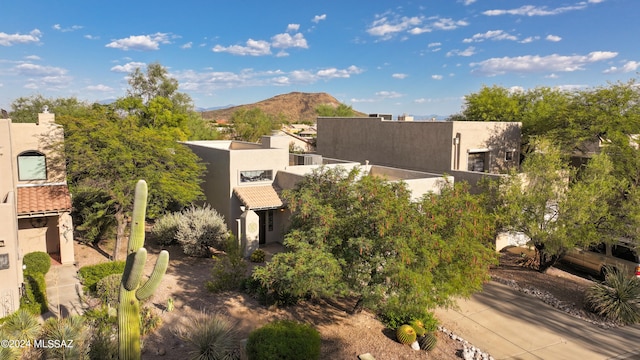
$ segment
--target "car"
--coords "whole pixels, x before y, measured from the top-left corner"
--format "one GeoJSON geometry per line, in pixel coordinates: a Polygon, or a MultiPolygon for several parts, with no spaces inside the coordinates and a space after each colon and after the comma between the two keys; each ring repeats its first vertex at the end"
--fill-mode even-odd
{"type": "Polygon", "coordinates": [[[606,272],[606,267],[609,266],[633,276],[640,277],[640,252],[638,246],[631,242],[625,241],[621,241],[613,244],[600,243],[584,248],[577,248],[571,249],[562,257],[561,261],[591,273],[603,277],[606,272]]]}

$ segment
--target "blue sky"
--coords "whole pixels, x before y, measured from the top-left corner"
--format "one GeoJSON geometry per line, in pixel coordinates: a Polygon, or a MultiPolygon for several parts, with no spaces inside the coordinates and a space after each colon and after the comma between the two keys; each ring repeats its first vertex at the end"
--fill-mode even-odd
{"type": "Polygon", "coordinates": [[[479,91],[483,84],[525,89],[540,86],[571,88],[606,86],[608,82],[625,81],[636,76],[640,62],[640,49],[638,45],[640,0],[461,0],[401,1],[353,0],[304,2],[298,1],[137,1],[21,0],[3,2],[0,26],[0,107],[7,109],[15,98],[40,94],[47,97],[73,97],[92,102],[124,96],[128,87],[126,75],[135,68],[153,62],[160,62],[180,84],[180,91],[188,93],[196,106],[203,108],[251,103],[291,91],[326,92],[362,112],[423,115],[459,113],[465,95],[479,91]]]}

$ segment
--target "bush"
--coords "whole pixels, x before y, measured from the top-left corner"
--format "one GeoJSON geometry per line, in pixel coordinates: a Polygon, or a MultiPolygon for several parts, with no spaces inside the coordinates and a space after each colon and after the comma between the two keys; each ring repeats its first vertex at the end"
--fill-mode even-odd
{"type": "Polygon", "coordinates": [[[626,276],[624,272],[611,267],[607,267],[605,273],[605,278],[602,283],[598,283],[587,289],[585,296],[585,302],[588,309],[610,320],[628,325],[640,322],[640,279],[636,277],[626,276]]]}
{"type": "Polygon", "coordinates": [[[264,360],[277,359],[281,360],[314,359],[319,359],[320,355],[321,338],[319,332],[310,325],[303,324],[288,320],[277,320],[257,329],[250,333],[246,346],[248,358],[251,360],[255,359],[264,360]]]}
{"type": "Polygon", "coordinates": [[[20,308],[25,310],[35,315],[39,315],[48,312],[48,304],[46,294],[46,284],[44,276],[42,273],[33,273],[31,274],[25,274],[24,277],[25,293],[20,299],[20,308]]]}
{"type": "Polygon", "coordinates": [[[213,360],[222,359],[229,360],[241,358],[241,350],[240,337],[235,324],[231,323],[226,317],[218,314],[213,314],[203,313],[186,321],[186,325],[175,330],[177,336],[187,343],[190,349],[189,353],[192,359],[213,360]]]}
{"type": "Polygon", "coordinates": [[[205,285],[208,290],[213,292],[217,292],[229,290],[237,290],[241,288],[246,277],[246,272],[247,266],[242,257],[242,249],[233,236],[230,236],[225,242],[226,255],[218,256],[212,270],[212,278],[205,285]]]}
{"type": "Polygon", "coordinates": [[[96,295],[106,304],[114,306],[118,301],[120,287],[122,279],[122,274],[112,274],[106,276],[98,281],[96,284],[96,295]]]}
{"type": "Polygon", "coordinates": [[[39,252],[32,252],[24,255],[23,260],[23,264],[25,268],[24,274],[30,274],[39,273],[43,275],[46,275],[50,269],[51,265],[51,259],[49,255],[45,252],[37,251],[39,252]]]}
{"type": "Polygon", "coordinates": [[[83,283],[84,290],[87,291],[95,292],[97,282],[109,275],[116,274],[123,274],[125,266],[125,261],[113,261],[92,265],[80,268],[79,273],[81,279],[83,283]]]}
{"type": "Polygon", "coordinates": [[[104,239],[107,239],[114,235],[117,223],[115,216],[116,210],[116,206],[106,191],[94,187],[86,186],[81,186],[75,189],[72,199],[73,207],[72,216],[75,229],[79,234],[78,238],[81,242],[92,244],[104,239]]]}
{"type": "Polygon", "coordinates": [[[59,342],[60,343],[64,342],[71,346],[53,346],[44,348],[44,359],[85,359],[89,349],[89,333],[90,329],[85,322],[84,317],[77,315],[65,318],[51,318],[47,319],[43,326],[42,338],[59,342]]]}
{"type": "Polygon", "coordinates": [[[419,321],[422,323],[423,327],[426,332],[431,332],[436,330],[438,325],[438,321],[433,314],[426,311],[421,314],[408,314],[401,312],[396,312],[389,311],[379,314],[379,318],[383,324],[392,329],[396,329],[400,326],[404,324],[410,324],[414,322],[419,321]]]}
{"type": "Polygon", "coordinates": [[[182,222],[183,214],[179,212],[171,213],[164,215],[157,220],[153,226],[151,230],[151,235],[159,244],[164,245],[172,245],[177,244],[177,235],[179,223],[182,222]]]}
{"type": "Polygon", "coordinates": [[[210,254],[209,247],[221,249],[228,236],[228,231],[223,217],[216,211],[208,205],[201,207],[192,206],[182,211],[182,218],[178,225],[178,230],[175,237],[186,255],[197,257],[205,257],[210,254]]]}
{"type": "Polygon", "coordinates": [[[250,261],[256,263],[261,263],[265,261],[266,254],[265,253],[262,249],[256,249],[250,256],[250,261]]]}

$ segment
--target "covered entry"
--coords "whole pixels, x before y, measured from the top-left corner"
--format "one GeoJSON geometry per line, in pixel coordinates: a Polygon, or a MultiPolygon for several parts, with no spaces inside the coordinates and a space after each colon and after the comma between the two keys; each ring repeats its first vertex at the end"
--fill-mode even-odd
{"type": "Polygon", "coordinates": [[[263,244],[274,242],[281,241],[281,232],[276,230],[282,219],[278,219],[280,211],[283,207],[283,203],[279,195],[281,189],[271,185],[255,186],[238,187],[234,188],[233,192],[242,205],[242,214],[239,220],[239,237],[245,249],[245,254],[249,254],[263,244]]]}

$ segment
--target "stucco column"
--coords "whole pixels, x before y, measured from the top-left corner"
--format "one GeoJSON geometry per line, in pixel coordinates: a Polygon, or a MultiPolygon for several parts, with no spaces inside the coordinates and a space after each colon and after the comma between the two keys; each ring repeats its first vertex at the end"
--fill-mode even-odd
{"type": "Polygon", "coordinates": [[[74,249],[73,226],[71,217],[69,213],[61,213],[58,218],[58,225],[60,248],[60,255],[62,264],[74,264],[75,262],[74,249]]]}
{"type": "Polygon", "coordinates": [[[259,217],[254,211],[250,210],[246,210],[240,217],[241,221],[241,244],[244,249],[244,256],[247,257],[248,256],[259,247],[259,217]]]}

